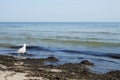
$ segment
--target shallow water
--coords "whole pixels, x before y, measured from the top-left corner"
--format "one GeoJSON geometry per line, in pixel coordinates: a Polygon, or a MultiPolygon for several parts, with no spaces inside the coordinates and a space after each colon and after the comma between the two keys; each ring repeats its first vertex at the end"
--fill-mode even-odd
{"type": "Polygon", "coordinates": [[[24,22],[18,23],[20,22],[11,22],[13,23],[7,22],[2,22],[4,23],[0,23],[0,54],[4,54],[8,55],[8,53],[14,53],[17,51],[18,47],[24,43],[26,43],[29,48],[27,49],[27,53],[30,54],[35,54],[35,56],[24,56],[26,57],[41,58],[45,57],[45,58],[51,55],[53,55],[60,59],[61,62],[58,62],[61,64],[69,62],[79,62],[86,59],[91,61],[95,63],[96,65],[91,69],[92,71],[101,72],[105,72],[113,70],[120,70],[120,23],[105,23],[99,22],[101,23],[94,22],[90,23],[84,22],[86,23],[70,22],[65,23],[63,22],[27,22],[29,23],[24,22]],[[16,46],[13,48],[11,48],[11,46],[16,46]],[[32,47],[30,49],[30,46],[34,46],[32,47]]]}

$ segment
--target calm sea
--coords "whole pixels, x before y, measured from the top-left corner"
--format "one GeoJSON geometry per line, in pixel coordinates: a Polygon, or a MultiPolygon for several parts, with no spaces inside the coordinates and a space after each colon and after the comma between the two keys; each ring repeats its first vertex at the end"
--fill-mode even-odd
{"type": "Polygon", "coordinates": [[[43,50],[35,49],[29,49],[28,48],[27,53],[35,54],[37,55],[33,57],[35,58],[48,57],[48,56],[53,55],[60,59],[62,61],[59,63],[75,62],[79,62],[85,59],[92,61],[97,65],[91,70],[98,72],[104,72],[112,70],[120,70],[120,23],[116,22],[0,22],[0,54],[4,54],[13,53],[17,51],[17,49],[10,48],[11,45],[17,46],[21,45],[25,43],[28,45],[26,46],[39,46],[44,49],[43,50]]]}

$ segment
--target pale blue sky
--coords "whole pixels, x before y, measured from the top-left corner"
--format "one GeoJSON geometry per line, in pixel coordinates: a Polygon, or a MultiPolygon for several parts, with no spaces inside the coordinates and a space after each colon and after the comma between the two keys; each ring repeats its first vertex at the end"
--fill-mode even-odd
{"type": "Polygon", "coordinates": [[[0,22],[17,22],[21,21],[24,22],[34,21],[41,22],[74,22],[78,21],[76,22],[105,22],[120,22],[120,0],[0,0],[0,22]]]}

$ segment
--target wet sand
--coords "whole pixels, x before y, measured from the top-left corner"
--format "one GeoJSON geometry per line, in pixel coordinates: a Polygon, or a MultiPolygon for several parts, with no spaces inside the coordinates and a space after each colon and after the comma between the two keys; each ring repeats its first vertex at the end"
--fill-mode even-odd
{"type": "Polygon", "coordinates": [[[41,58],[37,59],[31,58],[24,58],[26,59],[20,58],[16,58],[12,56],[2,55],[0,55],[0,78],[3,80],[34,80],[120,80],[120,71],[118,70],[109,72],[104,74],[100,74],[94,73],[89,70],[90,67],[94,66],[94,63],[90,62],[87,60],[85,60],[79,63],[68,63],[61,65],[52,65],[54,64],[58,64],[56,63],[60,61],[56,58],[57,57],[51,56],[47,58],[41,58]],[[53,63],[51,64],[47,64],[48,62],[53,63]]]}

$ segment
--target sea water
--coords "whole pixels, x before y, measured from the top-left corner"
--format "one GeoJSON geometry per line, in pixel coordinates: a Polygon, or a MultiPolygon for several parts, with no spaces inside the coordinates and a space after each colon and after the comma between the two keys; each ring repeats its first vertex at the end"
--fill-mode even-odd
{"type": "Polygon", "coordinates": [[[45,49],[49,49],[48,50],[30,49],[27,50],[27,53],[34,54],[36,54],[37,55],[31,58],[45,58],[51,55],[53,55],[59,59],[61,64],[64,63],[72,62],[74,63],[79,62],[86,59],[91,61],[95,63],[95,65],[92,69],[93,71],[100,72],[105,72],[113,70],[120,70],[120,23],[118,22],[0,22],[0,54],[3,54],[14,53],[18,50],[9,47],[13,45],[16,46],[17,46],[21,45],[25,43],[28,45],[26,46],[39,46],[45,49]],[[115,54],[115,58],[114,56],[115,54]],[[117,59],[116,57],[117,55],[117,59]]]}

